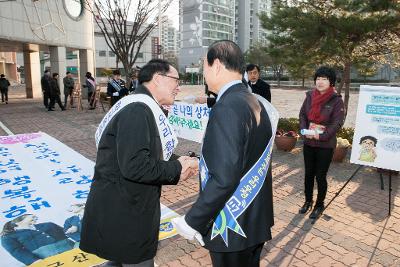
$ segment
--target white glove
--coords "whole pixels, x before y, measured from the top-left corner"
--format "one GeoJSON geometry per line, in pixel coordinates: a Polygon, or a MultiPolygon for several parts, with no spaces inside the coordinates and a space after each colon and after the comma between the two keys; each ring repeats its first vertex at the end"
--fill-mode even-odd
{"type": "Polygon", "coordinates": [[[113,96],[119,96],[119,92],[115,92],[114,91],[113,96]]]}
{"type": "Polygon", "coordinates": [[[199,242],[201,246],[205,245],[202,237],[200,233],[188,225],[185,220],[185,216],[181,216],[183,217],[177,217],[172,219],[171,221],[173,225],[179,234],[186,239],[190,240],[194,240],[195,239],[199,242]]]}

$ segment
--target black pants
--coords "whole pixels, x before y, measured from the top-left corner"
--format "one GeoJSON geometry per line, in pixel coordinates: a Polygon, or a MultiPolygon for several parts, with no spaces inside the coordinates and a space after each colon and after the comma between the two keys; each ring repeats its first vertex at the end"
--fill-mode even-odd
{"type": "Polygon", "coordinates": [[[73,104],[73,100],[72,96],[73,88],[72,89],[68,89],[67,93],[65,94],[64,92],[64,105],[65,109],[67,107],[68,97],[70,97],[70,104],[72,108],[73,104]]]}
{"type": "Polygon", "coordinates": [[[1,94],[2,102],[8,102],[8,89],[1,89],[1,94]]]}
{"type": "Polygon", "coordinates": [[[50,97],[50,102],[48,108],[49,110],[53,108],[54,108],[55,104],[56,102],[62,110],[64,110],[64,106],[62,104],[60,97],[60,95],[55,95],[50,97]]]}
{"type": "Polygon", "coordinates": [[[305,195],[306,201],[312,201],[313,197],[314,179],[315,177],[317,181],[318,191],[316,206],[323,206],[327,191],[327,182],[326,177],[332,158],[334,150],[333,148],[321,148],[304,145],[303,152],[304,156],[305,170],[305,195]]]}
{"type": "Polygon", "coordinates": [[[233,252],[214,252],[210,251],[211,258],[213,267],[260,267],[260,256],[264,243],[262,243],[257,245],[253,246],[241,251],[233,252]]]}
{"type": "Polygon", "coordinates": [[[43,97],[44,105],[47,109],[49,106],[49,102],[50,96],[49,92],[43,91],[43,97]]]}

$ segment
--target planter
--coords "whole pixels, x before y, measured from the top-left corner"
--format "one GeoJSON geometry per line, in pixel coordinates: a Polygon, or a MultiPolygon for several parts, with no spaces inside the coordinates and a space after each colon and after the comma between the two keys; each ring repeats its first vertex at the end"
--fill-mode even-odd
{"type": "Polygon", "coordinates": [[[334,162],[343,162],[343,161],[347,154],[348,148],[349,147],[336,147],[334,151],[333,157],[332,160],[334,162]]]}
{"type": "Polygon", "coordinates": [[[297,138],[296,137],[284,136],[276,136],[275,139],[275,143],[278,150],[289,151],[290,151],[295,147],[297,140],[297,138]]]}

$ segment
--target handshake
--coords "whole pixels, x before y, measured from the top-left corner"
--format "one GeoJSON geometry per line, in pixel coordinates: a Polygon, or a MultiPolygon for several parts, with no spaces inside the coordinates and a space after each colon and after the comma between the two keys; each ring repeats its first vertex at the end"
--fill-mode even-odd
{"type": "Polygon", "coordinates": [[[199,159],[192,154],[188,154],[191,156],[182,156],[178,158],[178,160],[181,164],[182,168],[180,178],[181,180],[185,180],[188,179],[188,178],[198,174],[199,166],[199,159]]]}

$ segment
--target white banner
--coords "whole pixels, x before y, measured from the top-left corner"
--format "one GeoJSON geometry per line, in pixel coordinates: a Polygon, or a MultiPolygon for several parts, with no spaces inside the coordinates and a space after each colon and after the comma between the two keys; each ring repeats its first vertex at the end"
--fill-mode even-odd
{"type": "MultiPolygon", "coordinates": [[[[9,267],[30,265],[35,266],[91,266],[105,261],[95,256],[85,253],[78,249],[80,239],[81,219],[84,207],[89,191],[94,169],[94,163],[57,140],[44,133],[35,133],[0,137],[0,225],[1,237],[0,256],[0,265],[9,267]]],[[[162,205],[162,215],[160,227],[160,239],[168,238],[176,233],[170,222],[171,218],[178,216],[175,212],[162,205]]]]}
{"type": "Polygon", "coordinates": [[[362,85],[360,89],[355,131],[350,162],[357,164],[371,166],[380,168],[400,171],[400,166],[399,162],[400,154],[400,87],[391,87],[362,85]]]}
{"type": "Polygon", "coordinates": [[[208,121],[211,109],[205,104],[190,104],[183,102],[175,102],[175,104],[170,107],[168,117],[170,124],[173,128],[177,136],[181,138],[201,143],[203,138],[204,134],[208,121]]]}

